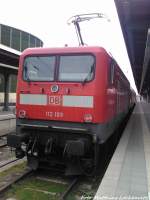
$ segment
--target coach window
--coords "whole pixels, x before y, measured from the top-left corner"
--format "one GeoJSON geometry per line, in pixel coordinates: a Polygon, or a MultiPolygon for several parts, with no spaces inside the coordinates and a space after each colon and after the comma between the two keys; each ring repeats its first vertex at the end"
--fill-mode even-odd
{"type": "Polygon", "coordinates": [[[109,82],[111,85],[114,84],[114,80],[115,68],[115,63],[112,61],[110,65],[110,68],[109,73],[110,71],[109,76],[109,82]]]}

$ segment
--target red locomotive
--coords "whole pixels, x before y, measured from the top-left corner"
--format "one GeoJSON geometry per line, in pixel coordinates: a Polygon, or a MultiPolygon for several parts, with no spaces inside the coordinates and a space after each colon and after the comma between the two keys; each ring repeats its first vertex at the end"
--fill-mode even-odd
{"type": "Polygon", "coordinates": [[[17,102],[16,106],[17,114],[17,124],[16,133],[12,134],[8,136],[8,145],[12,147],[16,148],[16,156],[20,158],[27,154],[29,165],[35,168],[46,162],[46,166],[60,163],[66,166],[75,166],[79,163],[86,168],[96,165],[97,156],[99,155],[98,150],[100,145],[106,142],[126,115],[134,102],[130,88],[130,84],[113,58],[101,47],[82,47],[46,48],[42,48],[28,49],[23,52],[20,58],[17,91],[17,102]]]}

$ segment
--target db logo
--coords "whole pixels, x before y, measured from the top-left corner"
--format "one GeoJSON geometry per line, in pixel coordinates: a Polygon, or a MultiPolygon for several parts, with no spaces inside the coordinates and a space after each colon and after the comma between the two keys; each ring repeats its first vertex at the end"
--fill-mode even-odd
{"type": "Polygon", "coordinates": [[[55,92],[54,93],[58,92],[59,88],[58,85],[52,85],[51,88],[51,92],[55,92]]]}
{"type": "Polygon", "coordinates": [[[62,100],[61,97],[62,96],[49,96],[48,103],[50,105],[61,105],[62,100]]]}

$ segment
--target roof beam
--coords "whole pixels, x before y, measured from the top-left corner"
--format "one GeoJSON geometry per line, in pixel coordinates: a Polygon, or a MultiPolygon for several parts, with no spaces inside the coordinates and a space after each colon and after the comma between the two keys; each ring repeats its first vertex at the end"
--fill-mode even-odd
{"type": "Polygon", "coordinates": [[[13,65],[9,65],[2,63],[0,63],[0,67],[3,67],[13,69],[18,70],[18,67],[12,66],[13,65]]]}

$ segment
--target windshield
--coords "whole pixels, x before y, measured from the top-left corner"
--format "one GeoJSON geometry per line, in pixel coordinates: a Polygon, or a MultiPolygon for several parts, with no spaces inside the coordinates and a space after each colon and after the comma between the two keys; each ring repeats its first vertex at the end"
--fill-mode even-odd
{"type": "Polygon", "coordinates": [[[55,56],[36,56],[32,57],[29,57],[25,58],[24,65],[24,69],[23,76],[24,80],[33,81],[52,81],[54,80],[55,64],[55,56]]]}
{"type": "Polygon", "coordinates": [[[85,80],[85,79],[88,81],[92,79],[93,77],[93,71],[92,69],[94,65],[94,57],[91,55],[75,55],[71,56],[61,56],[60,58],[59,75],[58,79],[61,81],[81,81],[81,82],[85,80]]]}
{"type": "Polygon", "coordinates": [[[84,82],[89,81],[93,79],[94,71],[94,67],[95,61],[94,57],[90,54],[86,55],[82,54],[84,55],[67,55],[47,56],[36,56],[26,57],[24,63],[23,75],[23,79],[27,81],[65,81],[84,82]],[[56,58],[57,56],[58,61],[56,66],[56,58]]]}

